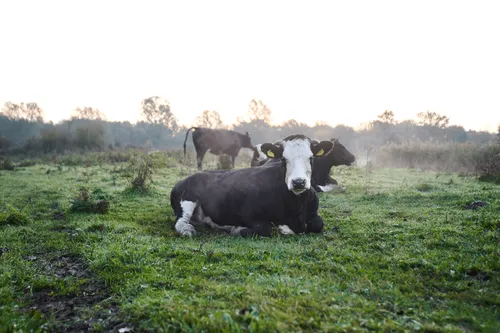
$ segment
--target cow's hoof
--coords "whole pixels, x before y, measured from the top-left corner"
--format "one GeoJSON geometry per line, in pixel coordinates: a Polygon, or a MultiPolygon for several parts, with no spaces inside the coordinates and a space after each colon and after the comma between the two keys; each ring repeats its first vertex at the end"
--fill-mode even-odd
{"type": "Polygon", "coordinates": [[[284,235],[291,235],[296,234],[286,225],[279,225],[278,228],[281,234],[284,235]]]}
{"type": "Polygon", "coordinates": [[[180,228],[179,233],[183,236],[192,236],[196,234],[196,231],[193,225],[189,224],[185,224],[180,228]]]}
{"type": "Polygon", "coordinates": [[[242,229],[243,230],[247,228],[239,227],[233,227],[230,232],[231,235],[236,236],[241,236],[242,229]]]}

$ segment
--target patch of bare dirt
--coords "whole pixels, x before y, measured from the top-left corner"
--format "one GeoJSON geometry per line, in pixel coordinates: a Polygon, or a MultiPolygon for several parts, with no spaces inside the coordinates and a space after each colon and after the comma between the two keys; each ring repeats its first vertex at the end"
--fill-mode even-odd
{"type": "Polygon", "coordinates": [[[479,200],[477,201],[475,201],[469,204],[464,206],[464,209],[470,209],[475,210],[481,207],[483,207],[489,205],[489,203],[479,200]]]}
{"type": "Polygon", "coordinates": [[[47,289],[36,291],[27,296],[32,305],[24,311],[39,311],[47,318],[54,318],[55,325],[51,329],[58,332],[88,332],[98,329],[108,332],[117,332],[122,328],[128,326],[120,317],[120,310],[108,291],[104,283],[96,278],[83,259],[76,256],[63,255],[50,260],[31,256],[26,259],[35,261],[40,265],[42,273],[62,280],[71,276],[81,283],[75,290],[64,294],[59,294],[57,290],[47,289]]]}
{"type": "Polygon", "coordinates": [[[486,272],[483,272],[474,268],[473,268],[471,269],[470,269],[465,272],[468,277],[472,279],[475,279],[481,281],[487,281],[491,279],[491,275],[486,272]]]}

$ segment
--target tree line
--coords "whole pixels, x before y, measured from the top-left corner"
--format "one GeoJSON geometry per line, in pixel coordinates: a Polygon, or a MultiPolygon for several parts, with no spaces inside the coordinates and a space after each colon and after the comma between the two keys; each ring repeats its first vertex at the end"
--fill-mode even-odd
{"type": "MultiPolygon", "coordinates": [[[[79,107],[74,110],[69,118],[56,124],[44,121],[44,111],[35,103],[19,103],[6,102],[0,112],[0,153],[28,153],[58,153],[70,150],[93,150],[114,149],[124,147],[139,147],[151,149],[181,149],[185,136],[185,131],[190,127],[180,126],[168,101],[158,96],[152,96],[141,101],[140,120],[134,124],[127,121],[108,121],[104,113],[93,107],[79,107]]],[[[400,144],[413,141],[434,142],[451,142],[458,143],[469,142],[477,144],[487,143],[500,138],[500,127],[498,134],[480,131],[467,131],[461,126],[450,126],[448,117],[435,112],[427,111],[416,114],[418,120],[396,121],[394,112],[386,109],[374,120],[357,129],[344,125],[329,126],[325,121],[318,121],[312,126],[290,119],[278,125],[271,123],[271,110],[263,101],[252,99],[249,103],[247,111],[233,125],[224,124],[218,112],[214,110],[204,110],[196,119],[192,126],[232,129],[242,133],[250,132],[253,144],[273,141],[291,134],[300,133],[319,139],[339,138],[342,143],[353,152],[363,151],[376,148],[388,143],[400,144]]]]}

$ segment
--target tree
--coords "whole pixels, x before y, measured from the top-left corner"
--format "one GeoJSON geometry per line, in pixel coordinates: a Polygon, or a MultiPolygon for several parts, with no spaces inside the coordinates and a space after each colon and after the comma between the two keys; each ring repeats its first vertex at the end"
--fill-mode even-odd
{"type": "Polygon", "coordinates": [[[43,122],[43,118],[44,112],[35,102],[27,103],[26,104],[22,102],[20,104],[16,104],[11,102],[5,102],[1,112],[10,119],[14,120],[25,119],[31,122],[43,122]]]}
{"type": "Polygon", "coordinates": [[[2,114],[8,118],[14,120],[18,120],[22,118],[22,112],[19,105],[11,102],[5,102],[3,107],[2,110],[2,114]]]}
{"type": "Polygon", "coordinates": [[[11,144],[11,142],[8,138],[4,136],[0,136],[0,152],[2,151],[6,151],[10,148],[11,144]]]}
{"type": "Polygon", "coordinates": [[[384,123],[393,124],[395,124],[395,116],[393,111],[389,110],[385,110],[383,113],[377,116],[380,121],[384,123]]]}
{"type": "Polygon", "coordinates": [[[329,126],[327,122],[323,120],[319,120],[314,123],[314,127],[322,127],[329,126]]]}
{"type": "Polygon", "coordinates": [[[271,112],[270,108],[260,100],[252,99],[249,103],[249,108],[247,112],[246,119],[237,118],[240,123],[245,121],[250,122],[258,121],[270,124],[271,112]]]}
{"type": "Polygon", "coordinates": [[[417,114],[417,117],[420,118],[419,124],[422,125],[428,125],[434,127],[445,128],[449,123],[449,119],[446,115],[441,115],[435,112],[425,111],[427,112],[421,112],[417,114]]]}
{"type": "Polygon", "coordinates": [[[344,142],[348,142],[352,140],[356,135],[356,131],[351,127],[346,125],[340,124],[333,128],[332,133],[331,131],[331,136],[335,138],[339,138],[344,142]]]}
{"type": "Polygon", "coordinates": [[[196,126],[210,128],[223,128],[223,123],[218,112],[214,111],[204,110],[202,114],[196,118],[195,123],[196,126]]]}
{"type": "Polygon", "coordinates": [[[142,108],[141,115],[148,123],[155,124],[162,124],[168,128],[174,130],[177,128],[177,121],[175,117],[171,111],[170,105],[168,101],[158,96],[153,96],[148,98],[143,99],[141,103],[142,108]]]}
{"type": "Polygon", "coordinates": [[[461,126],[450,126],[443,130],[445,134],[445,140],[455,142],[466,142],[467,140],[467,133],[463,127],[461,126]]]}
{"type": "Polygon", "coordinates": [[[299,127],[304,124],[300,124],[297,120],[293,119],[290,119],[282,123],[282,125],[283,128],[295,128],[299,127]]]}
{"type": "Polygon", "coordinates": [[[83,126],[76,129],[75,138],[75,143],[78,147],[83,148],[102,148],[104,145],[104,127],[99,123],[92,123],[85,126],[83,126]]]}
{"type": "Polygon", "coordinates": [[[106,120],[106,118],[105,114],[98,109],[97,108],[95,109],[91,107],[85,107],[81,108],[79,107],[74,110],[70,119],[72,120],[75,119],[79,119],[100,120],[106,120]]]}
{"type": "Polygon", "coordinates": [[[322,121],[320,120],[315,122],[314,126],[312,128],[308,129],[308,133],[312,138],[317,139],[330,139],[333,129],[326,121],[322,121]]]}

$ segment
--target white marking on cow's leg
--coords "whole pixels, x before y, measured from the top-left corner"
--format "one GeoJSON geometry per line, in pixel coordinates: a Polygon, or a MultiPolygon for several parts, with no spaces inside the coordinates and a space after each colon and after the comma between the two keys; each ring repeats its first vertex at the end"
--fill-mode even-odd
{"type": "Polygon", "coordinates": [[[226,225],[219,225],[212,221],[213,220],[209,217],[204,215],[203,211],[199,206],[198,208],[199,214],[198,219],[203,223],[214,229],[219,231],[223,231],[232,235],[240,235],[240,231],[246,228],[241,227],[238,227],[226,225]]]}
{"type": "Polygon", "coordinates": [[[230,232],[231,235],[237,236],[241,235],[241,231],[248,228],[243,227],[232,227],[231,231],[230,232]]]}
{"type": "Polygon", "coordinates": [[[175,225],[175,228],[178,233],[182,235],[193,236],[196,232],[194,226],[190,224],[190,221],[194,211],[196,209],[197,203],[190,201],[181,201],[182,215],[177,221],[175,225]]]}
{"type": "Polygon", "coordinates": [[[323,192],[327,192],[335,190],[339,192],[343,192],[345,191],[345,187],[340,186],[335,184],[334,184],[323,185],[325,186],[318,185],[318,186],[323,192]]]}
{"type": "Polygon", "coordinates": [[[279,229],[281,234],[286,235],[291,235],[296,234],[286,225],[279,225],[278,228],[279,229]]]}

